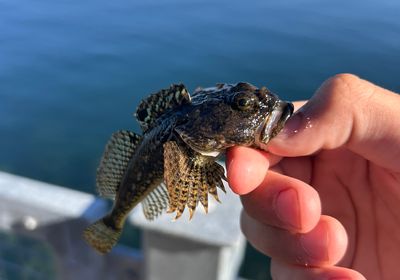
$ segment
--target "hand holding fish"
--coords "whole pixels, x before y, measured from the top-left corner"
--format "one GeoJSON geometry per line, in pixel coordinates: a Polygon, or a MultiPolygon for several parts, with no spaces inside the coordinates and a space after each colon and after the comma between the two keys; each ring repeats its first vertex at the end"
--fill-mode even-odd
{"type": "Polygon", "coordinates": [[[258,250],[272,257],[271,273],[275,279],[366,279],[396,279],[400,278],[400,201],[400,96],[349,74],[341,74],[326,81],[308,102],[295,104],[300,110],[289,120],[281,133],[271,141],[267,152],[245,147],[230,148],[227,155],[228,180],[233,191],[241,195],[244,209],[242,216],[242,229],[249,240],[258,250]]]}

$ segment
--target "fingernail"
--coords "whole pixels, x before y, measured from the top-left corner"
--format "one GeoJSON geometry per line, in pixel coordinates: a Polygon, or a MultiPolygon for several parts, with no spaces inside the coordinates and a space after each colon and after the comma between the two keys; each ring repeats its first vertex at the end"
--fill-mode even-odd
{"type": "Polygon", "coordinates": [[[301,228],[301,223],[300,219],[299,206],[298,196],[297,192],[293,189],[289,188],[278,193],[278,194],[274,202],[274,209],[277,216],[281,221],[286,229],[296,229],[296,230],[301,228]]]}
{"type": "Polygon", "coordinates": [[[293,116],[289,118],[284,127],[273,140],[284,140],[298,133],[303,126],[304,115],[301,109],[300,110],[296,112],[293,116]]]}
{"type": "Polygon", "coordinates": [[[328,227],[326,222],[322,221],[311,231],[305,234],[301,235],[300,240],[301,245],[307,255],[312,259],[316,261],[329,261],[328,251],[329,239],[328,227]]]}

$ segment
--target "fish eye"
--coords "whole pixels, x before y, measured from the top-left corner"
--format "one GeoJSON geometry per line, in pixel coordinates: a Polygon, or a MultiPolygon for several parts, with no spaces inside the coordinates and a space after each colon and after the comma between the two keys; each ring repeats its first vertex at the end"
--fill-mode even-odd
{"type": "Polygon", "coordinates": [[[257,101],[255,96],[253,94],[244,92],[240,92],[242,93],[238,93],[234,96],[232,105],[234,109],[236,109],[242,111],[246,111],[252,109],[257,105],[257,101]]]}

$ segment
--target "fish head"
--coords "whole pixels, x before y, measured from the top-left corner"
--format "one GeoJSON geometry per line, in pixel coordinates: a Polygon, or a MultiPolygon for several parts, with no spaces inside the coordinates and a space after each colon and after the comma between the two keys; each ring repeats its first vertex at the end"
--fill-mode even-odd
{"type": "Polygon", "coordinates": [[[175,128],[175,130],[182,140],[193,149],[203,154],[221,152],[227,148],[235,145],[252,146],[265,149],[265,145],[282,129],[286,121],[293,114],[293,107],[292,103],[280,100],[278,96],[272,93],[264,87],[260,89],[248,83],[243,83],[232,84],[221,84],[216,87],[204,89],[195,92],[190,106],[184,117],[184,121],[175,128]]]}

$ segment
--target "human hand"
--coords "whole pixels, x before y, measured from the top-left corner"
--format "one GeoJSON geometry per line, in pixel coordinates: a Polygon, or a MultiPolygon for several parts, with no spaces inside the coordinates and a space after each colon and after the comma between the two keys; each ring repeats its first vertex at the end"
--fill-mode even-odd
{"type": "MultiPolygon", "coordinates": [[[[325,82],[312,98],[289,120],[284,129],[268,146],[268,152],[242,147],[232,147],[227,154],[227,176],[232,190],[241,196],[244,209],[241,219],[242,230],[252,245],[272,258],[271,273],[274,279],[358,279],[400,279],[400,96],[349,74],[343,74],[334,77],[325,82]]],[[[296,103],[299,108],[304,103],[296,103]]]]}

